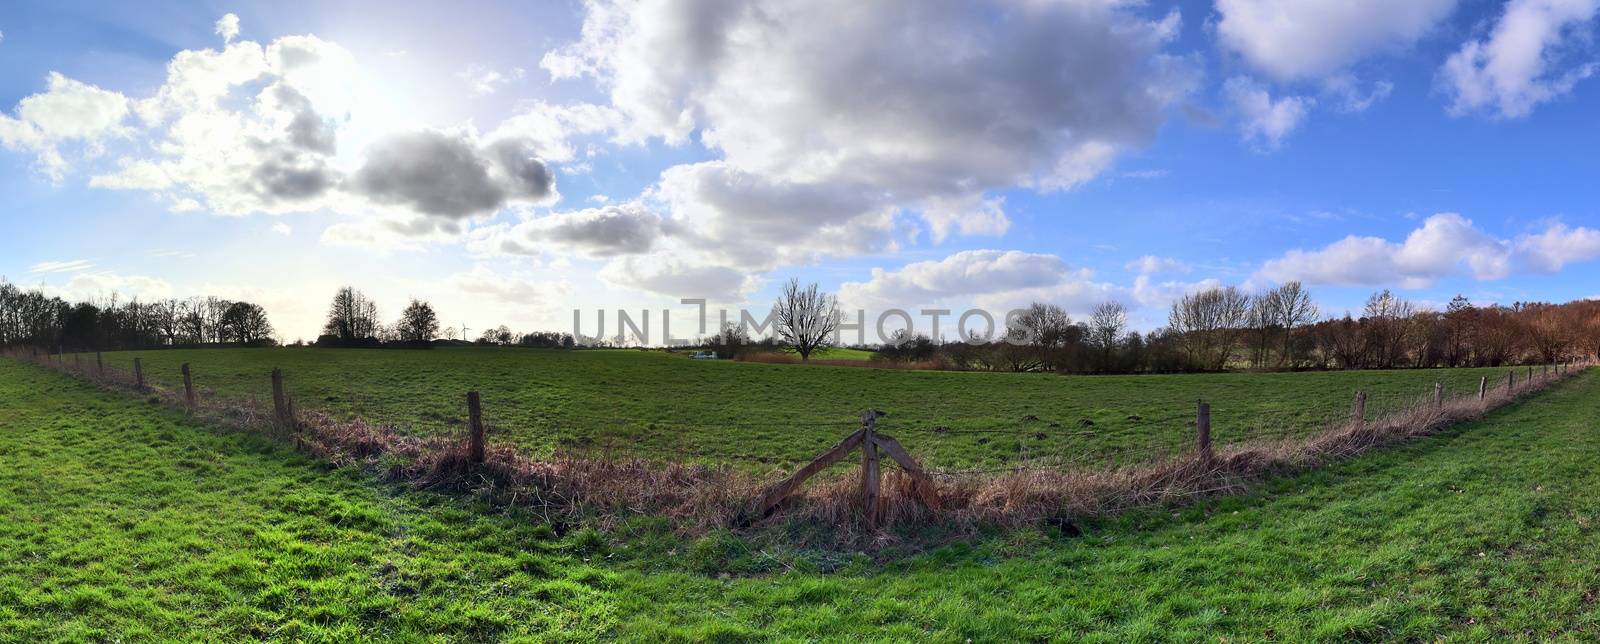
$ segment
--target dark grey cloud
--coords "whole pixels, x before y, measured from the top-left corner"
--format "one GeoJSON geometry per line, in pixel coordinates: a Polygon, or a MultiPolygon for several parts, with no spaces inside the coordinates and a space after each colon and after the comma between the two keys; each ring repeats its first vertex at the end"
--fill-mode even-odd
{"type": "Polygon", "coordinates": [[[554,182],[552,174],[546,165],[536,157],[533,141],[526,139],[504,139],[491,144],[487,151],[490,158],[497,164],[505,179],[510,193],[515,197],[534,199],[542,199],[550,195],[554,182]]]}
{"type": "Polygon", "coordinates": [[[298,155],[288,154],[272,155],[256,167],[251,174],[256,193],[268,202],[289,201],[301,201],[321,196],[338,183],[338,175],[322,162],[320,158],[303,162],[298,155]]]}
{"type": "Polygon", "coordinates": [[[497,142],[482,152],[466,137],[431,131],[420,131],[391,136],[373,145],[364,166],[354,176],[352,190],[380,204],[403,206],[420,213],[451,218],[459,218],[500,209],[513,199],[543,199],[552,194],[554,183],[548,168],[531,154],[527,143],[514,140],[497,142]]]}
{"type": "Polygon", "coordinates": [[[391,136],[373,145],[365,165],[355,174],[353,190],[381,204],[405,206],[422,213],[457,218],[498,209],[505,203],[506,192],[490,178],[488,167],[469,141],[463,138],[436,132],[422,131],[391,136]]]}
{"type": "Polygon", "coordinates": [[[480,248],[492,254],[536,255],[551,248],[582,253],[591,257],[612,257],[646,253],[655,248],[657,242],[668,234],[665,223],[660,215],[636,201],[573,212],[555,214],[523,222],[511,227],[495,227],[486,231],[480,248]]]}

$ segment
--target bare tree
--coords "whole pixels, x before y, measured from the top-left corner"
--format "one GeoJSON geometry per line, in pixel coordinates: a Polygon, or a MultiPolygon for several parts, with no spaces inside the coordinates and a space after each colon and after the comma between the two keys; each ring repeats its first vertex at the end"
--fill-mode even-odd
{"type": "Polygon", "coordinates": [[[379,329],[379,323],[376,304],[357,289],[348,286],[339,289],[332,302],[324,329],[325,334],[337,336],[342,341],[350,341],[374,337],[379,329]]]}
{"type": "Polygon", "coordinates": [[[1107,301],[1096,306],[1091,313],[1089,324],[1089,335],[1093,344],[1101,351],[1101,369],[1111,370],[1113,353],[1117,347],[1120,336],[1127,323],[1127,313],[1124,305],[1115,301],[1107,301]]]}
{"type": "Polygon", "coordinates": [[[438,335],[439,327],[437,315],[429,303],[413,298],[404,310],[396,324],[396,329],[399,339],[406,342],[428,342],[432,340],[438,335]]]}
{"type": "Polygon", "coordinates": [[[245,302],[236,302],[229,306],[220,318],[221,340],[243,343],[251,343],[267,339],[273,334],[273,329],[262,306],[245,302]]]}
{"type": "Polygon", "coordinates": [[[796,352],[805,360],[818,350],[832,346],[839,321],[836,297],[820,291],[816,282],[802,287],[797,279],[792,278],[783,288],[774,307],[774,316],[776,329],[783,343],[796,352]]]}
{"type": "Polygon", "coordinates": [[[1194,365],[1206,369],[1223,369],[1232,355],[1237,331],[1246,324],[1251,298],[1232,286],[1224,288],[1214,288],[1187,295],[1174,302],[1169,317],[1169,324],[1174,331],[1180,334],[1184,348],[1194,365]]]}
{"type": "Polygon", "coordinates": [[[1286,364],[1295,365],[1293,337],[1295,329],[1316,322],[1320,314],[1319,307],[1311,298],[1310,294],[1299,281],[1288,281],[1271,292],[1276,304],[1277,319],[1283,328],[1283,343],[1279,358],[1279,366],[1286,364]]]}

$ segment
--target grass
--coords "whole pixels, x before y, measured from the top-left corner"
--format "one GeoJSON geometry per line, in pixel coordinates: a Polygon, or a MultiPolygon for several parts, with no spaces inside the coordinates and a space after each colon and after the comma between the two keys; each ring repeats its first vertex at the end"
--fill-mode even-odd
{"type": "Polygon", "coordinates": [[[419,434],[463,434],[466,416],[464,393],[471,388],[481,391],[485,417],[495,435],[536,451],[559,447],[579,451],[633,452],[657,458],[725,462],[760,470],[792,467],[825,449],[857,427],[861,410],[870,407],[888,411],[879,429],[900,439],[918,458],[938,467],[982,467],[1048,454],[1101,460],[1129,459],[1147,449],[1184,449],[1192,442],[1195,399],[1212,403],[1214,438],[1220,445],[1255,435],[1305,432],[1349,414],[1354,390],[1368,390],[1370,415],[1432,392],[1433,382],[1443,382],[1451,394],[1475,393],[1481,376],[1503,383],[1505,369],[1481,369],[1121,376],[937,372],[691,360],[668,353],[626,350],[580,351],[468,348],[408,351],[286,348],[105,353],[107,365],[128,368],[138,355],[150,379],[178,388],[180,363],[191,362],[197,385],[212,395],[266,398],[270,369],[282,367],[289,392],[299,407],[357,416],[419,434]]]}
{"type": "Polygon", "coordinates": [[[425,639],[715,640],[792,639],[1041,640],[1393,640],[1593,639],[1600,635],[1600,495],[1600,436],[1592,428],[1600,406],[1600,376],[1591,373],[1438,435],[1262,486],[1253,493],[1178,509],[1153,509],[1078,528],[1074,536],[1047,527],[981,535],[968,542],[876,560],[847,553],[785,551],[721,531],[687,542],[653,519],[639,517],[609,534],[559,528],[455,498],[379,485],[354,470],[330,470],[250,436],[215,432],[163,408],[111,395],[34,367],[0,360],[0,364],[0,640],[192,639],[418,640],[425,639]]]}

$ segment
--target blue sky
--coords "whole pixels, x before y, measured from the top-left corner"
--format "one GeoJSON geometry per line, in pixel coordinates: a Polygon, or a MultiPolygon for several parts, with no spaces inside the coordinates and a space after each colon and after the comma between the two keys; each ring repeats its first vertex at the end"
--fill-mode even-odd
{"type": "Polygon", "coordinates": [[[1600,82],[1596,73],[1596,0],[1321,2],[1230,0],[1168,4],[1099,0],[814,2],[751,0],[747,2],[351,3],[5,3],[0,9],[0,206],[0,276],[72,297],[181,297],[211,293],[264,303],[285,340],[314,336],[325,303],[339,284],[363,287],[392,318],[411,296],[432,300],[451,326],[570,329],[573,308],[674,309],[674,320],[692,319],[680,297],[761,309],[789,276],[818,281],[852,309],[982,307],[998,312],[1034,300],[1055,301],[1079,316],[1104,299],[1127,303],[1139,328],[1160,326],[1173,296],[1222,283],[1254,289],[1295,278],[1308,284],[1327,314],[1342,314],[1382,287],[1435,307],[1459,292],[1481,303],[1597,297],[1600,82]]]}

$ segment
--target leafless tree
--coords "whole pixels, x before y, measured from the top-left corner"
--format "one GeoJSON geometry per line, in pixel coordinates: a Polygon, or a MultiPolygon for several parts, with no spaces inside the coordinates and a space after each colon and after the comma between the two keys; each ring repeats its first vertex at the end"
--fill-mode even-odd
{"type": "Polygon", "coordinates": [[[1169,316],[1169,324],[1173,330],[1181,335],[1184,348],[1196,366],[1206,369],[1223,369],[1233,352],[1236,334],[1246,323],[1250,306],[1250,297],[1231,286],[1223,288],[1213,288],[1185,296],[1173,303],[1169,316]]]}
{"type": "Polygon", "coordinates": [[[337,336],[340,340],[349,341],[375,337],[379,329],[379,323],[376,304],[360,291],[348,286],[340,288],[332,302],[324,329],[325,334],[337,336]]]}
{"type": "Polygon", "coordinates": [[[1089,325],[1089,335],[1092,342],[1101,352],[1101,369],[1110,370],[1112,366],[1112,357],[1123,331],[1127,324],[1127,312],[1124,305],[1115,301],[1108,301],[1098,305],[1092,310],[1089,325]]]}
{"type": "Polygon", "coordinates": [[[251,343],[267,339],[272,335],[273,329],[263,308],[255,304],[244,302],[235,302],[221,316],[220,326],[222,330],[219,340],[243,343],[251,343]]]}
{"type": "Polygon", "coordinates": [[[1272,291],[1272,295],[1276,302],[1277,319],[1283,328],[1283,342],[1279,363],[1280,367],[1287,363],[1293,367],[1295,363],[1293,336],[1296,329],[1315,322],[1320,314],[1319,307],[1311,298],[1310,294],[1299,281],[1288,281],[1272,291]]]}
{"type": "Polygon", "coordinates": [[[802,287],[797,279],[792,278],[783,288],[774,307],[775,326],[782,342],[806,360],[816,351],[832,346],[839,321],[836,297],[820,291],[816,282],[802,287]]]}

